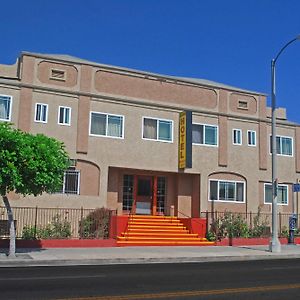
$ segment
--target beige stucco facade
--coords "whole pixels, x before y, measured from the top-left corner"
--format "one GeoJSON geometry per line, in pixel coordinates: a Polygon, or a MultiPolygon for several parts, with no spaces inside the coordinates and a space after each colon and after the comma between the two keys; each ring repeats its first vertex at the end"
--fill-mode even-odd
{"type": "MultiPolygon", "coordinates": [[[[155,195],[163,192],[164,214],[172,214],[173,208],[178,216],[199,216],[201,212],[208,210],[248,212],[256,212],[259,206],[265,212],[271,212],[271,205],[265,203],[265,183],[271,182],[271,159],[269,142],[271,133],[270,113],[266,105],[266,95],[204,80],[173,77],[99,64],[67,56],[44,55],[29,53],[23,53],[14,66],[0,65],[0,95],[11,96],[10,120],[17,128],[33,133],[42,133],[63,141],[71,158],[76,160],[76,170],[80,171],[79,194],[57,194],[23,198],[14,195],[12,202],[13,206],[75,207],[93,208],[103,206],[118,210],[119,215],[124,213],[124,188],[125,176],[133,176],[132,191],[132,197],[136,196],[140,177],[151,181],[151,187],[155,195]],[[215,145],[197,144],[192,145],[192,168],[178,169],[178,151],[179,113],[185,110],[192,111],[193,124],[211,125],[217,129],[217,141],[215,145]],[[91,135],[91,112],[122,117],[122,137],[101,136],[91,135]],[[172,138],[168,141],[157,141],[143,138],[143,118],[172,121],[172,138]],[[243,183],[243,201],[211,199],[210,181],[243,183]],[[47,104],[47,122],[35,122],[36,103],[47,104]],[[58,123],[59,107],[70,107],[70,125],[62,125],[58,123]],[[233,132],[236,128],[241,132],[241,145],[233,144],[233,132]],[[248,145],[248,131],[255,132],[255,145],[248,145]],[[161,191],[155,190],[157,182],[163,178],[161,191]]],[[[300,179],[300,126],[286,120],[284,108],[278,111],[277,132],[278,136],[288,137],[292,144],[292,155],[278,155],[278,172],[279,184],[287,186],[287,203],[279,206],[279,211],[291,213],[293,196],[292,185],[300,179]]],[[[294,193],[295,199],[298,204],[298,196],[294,193]]]]}

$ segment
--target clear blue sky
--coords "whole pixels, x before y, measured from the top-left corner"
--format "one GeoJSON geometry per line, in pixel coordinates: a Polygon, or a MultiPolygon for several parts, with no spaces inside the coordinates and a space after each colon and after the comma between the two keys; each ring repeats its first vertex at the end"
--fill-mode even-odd
{"type": "MultiPolygon", "coordinates": [[[[13,64],[21,51],[29,51],[42,53],[67,54],[105,64],[109,64],[169,75],[207,79],[243,88],[270,94],[270,62],[285,43],[300,34],[300,0],[141,0],[26,0],[12,0],[10,1],[1,1],[0,42],[1,40],[0,64],[13,64]]],[[[288,47],[277,62],[277,97],[278,105],[287,107],[289,120],[300,122],[300,40],[288,47]]]]}

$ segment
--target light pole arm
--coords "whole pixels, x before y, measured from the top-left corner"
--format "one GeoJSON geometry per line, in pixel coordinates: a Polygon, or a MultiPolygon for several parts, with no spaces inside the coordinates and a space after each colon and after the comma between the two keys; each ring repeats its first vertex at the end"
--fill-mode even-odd
{"type": "Polygon", "coordinates": [[[275,65],[277,60],[281,54],[289,45],[297,40],[300,40],[300,35],[298,35],[298,36],[290,41],[281,48],[281,50],[280,50],[275,58],[276,59],[271,60],[274,61],[274,67],[275,65]]]}

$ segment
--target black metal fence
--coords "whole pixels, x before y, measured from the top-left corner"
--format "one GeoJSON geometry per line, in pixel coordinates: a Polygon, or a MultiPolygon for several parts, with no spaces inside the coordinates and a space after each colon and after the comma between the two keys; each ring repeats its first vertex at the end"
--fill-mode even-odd
{"type": "MultiPolygon", "coordinates": [[[[12,208],[14,216],[17,238],[34,239],[66,239],[71,238],[76,239],[83,238],[87,238],[91,239],[96,238],[109,238],[110,217],[117,212],[105,208],[89,209],[79,208],[81,209],[59,208],[20,207],[14,207],[12,208]]],[[[8,220],[6,208],[0,205],[0,238],[7,238],[9,235],[8,220]]]]}
{"type": "MultiPolygon", "coordinates": [[[[226,211],[227,212],[221,212],[217,211],[211,212],[206,211],[201,213],[201,218],[206,218],[207,222],[207,232],[211,231],[217,234],[222,234],[221,230],[226,226],[231,228],[231,230],[240,231],[240,233],[250,236],[271,236],[272,214],[270,213],[261,213],[263,212],[254,213],[250,212],[246,213],[238,213],[226,211]]],[[[289,228],[289,218],[292,214],[282,213],[278,213],[277,216],[278,228],[278,232],[279,236],[287,236],[289,228]]],[[[300,232],[299,225],[299,220],[298,225],[296,232],[300,232]]],[[[300,216],[298,215],[298,221],[300,216]]],[[[224,230],[228,230],[228,228],[224,230]]]]}

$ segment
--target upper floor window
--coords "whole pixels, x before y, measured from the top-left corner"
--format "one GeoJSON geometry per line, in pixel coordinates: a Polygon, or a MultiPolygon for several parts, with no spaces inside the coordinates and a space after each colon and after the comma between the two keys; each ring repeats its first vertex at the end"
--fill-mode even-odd
{"type": "Polygon", "coordinates": [[[168,120],[149,118],[144,117],[143,120],[143,138],[153,140],[167,142],[172,142],[173,140],[173,122],[172,120],[168,120]]]}
{"type": "Polygon", "coordinates": [[[48,113],[48,104],[36,103],[35,110],[35,120],[36,122],[47,123],[48,113]]]}
{"type": "Polygon", "coordinates": [[[1,95],[0,96],[0,120],[5,121],[10,121],[11,117],[11,108],[12,98],[11,96],[1,95]]]}
{"type": "MultiPolygon", "coordinates": [[[[289,156],[293,156],[293,140],[291,137],[277,136],[276,137],[276,146],[277,154],[280,155],[289,156]]],[[[270,136],[270,153],[272,153],[272,136],[270,136]]]]}
{"type": "Polygon", "coordinates": [[[236,181],[214,180],[210,180],[210,193],[209,200],[214,201],[219,201],[238,202],[245,202],[245,183],[243,182],[236,181]]]}
{"type": "Polygon", "coordinates": [[[71,125],[71,109],[72,108],[68,107],[59,106],[58,113],[58,123],[62,125],[71,125]]]}
{"type": "Polygon", "coordinates": [[[218,142],[217,140],[218,134],[218,127],[213,125],[197,124],[192,124],[192,142],[195,144],[217,146],[218,142]]]}
{"type": "Polygon", "coordinates": [[[123,138],[124,135],[123,130],[124,117],[119,115],[106,114],[106,113],[91,112],[90,119],[90,133],[91,135],[117,138],[123,138]]]}
{"type": "MultiPolygon", "coordinates": [[[[288,186],[286,185],[280,185],[279,183],[277,191],[277,203],[281,205],[288,205],[288,186]]],[[[264,203],[267,204],[272,204],[273,195],[272,194],[272,184],[268,183],[265,183],[264,186],[264,203]]]]}
{"type": "Polygon", "coordinates": [[[248,141],[248,146],[256,146],[256,131],[249,130],[247,133],[248,141]]]}
{"type": "Polygon", "coordinates": [[[51,69],[50,72],[50,79],[64,81],[66,80],[66,71],[64,70],[55,69],[51,69]]]}
{"type": "Polygon", "coordinates": [[[238,108],[241,109],[248,110],[248,102],[243,100],[239,100],[238,103],[238,108]]]}
{"type": "Polygon", "coordinates": [[[240,129],[233,129],[233,144],[236,145],[242,145],[242,130],[240,129]]]}

